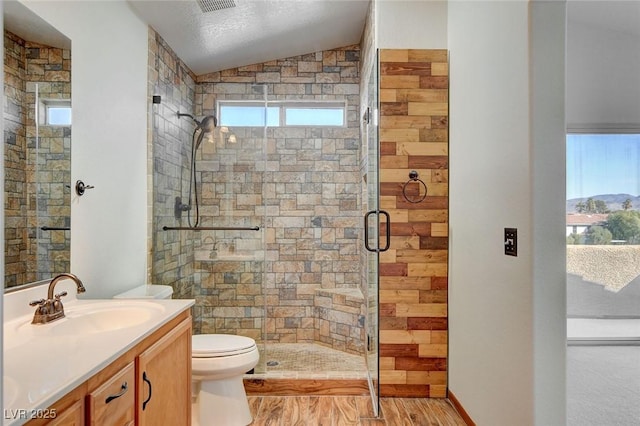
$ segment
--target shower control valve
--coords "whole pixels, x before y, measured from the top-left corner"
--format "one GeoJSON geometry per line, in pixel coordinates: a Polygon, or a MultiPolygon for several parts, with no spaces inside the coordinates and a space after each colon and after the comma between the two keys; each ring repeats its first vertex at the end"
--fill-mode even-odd
{"type": "Polygon", "coordinates": [[[182,201],[181,197],[177,196],[176,198],[175,196],[174,212],[174,216],[176,219],[180,219],[182,215],[182,212],[190,211],[191,209],[191,205],[187,204],[183,204],[182,201]]]}

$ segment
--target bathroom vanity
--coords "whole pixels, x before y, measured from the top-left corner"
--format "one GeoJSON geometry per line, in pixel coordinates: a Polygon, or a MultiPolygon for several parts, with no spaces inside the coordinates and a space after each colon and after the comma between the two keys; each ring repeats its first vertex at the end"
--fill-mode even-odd
{"type": "Polygon", "coordinates": [[[5,306],[13,307],[4,313],[4,408],[3,425],[157,425],[162,424],[191,425],[191,307],[194,300],[77,300],[71,296],[75,291],[71,286],[69,300],[64,301],[66,317],[47,324],[32,325],[33,308],[29,308],[27,300],[41,297],[42,288],[31,291],[29,295],[18,292],[5,295],[5,306]],[[24,313],[25,302],[30,313],[24,313]]]}

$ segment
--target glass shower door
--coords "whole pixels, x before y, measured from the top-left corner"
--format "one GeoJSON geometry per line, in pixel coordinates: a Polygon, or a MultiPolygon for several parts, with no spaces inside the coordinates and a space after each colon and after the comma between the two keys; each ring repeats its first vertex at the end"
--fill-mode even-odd
{"type": "Polygon", "coordinates": [[[366,300],[368,313],[367,322],[366,352],[369,384],[375,414],[378,416],[379,410],[379,355],[378,351],[379,333],[379,324],[378,301],[379,277],[378,269],[381,243],[388,244],[389,240],[381,242],[380,233],[380,214],[385,212],[380,211],[379,200],[380,196],[379,185],[379,149],[378,126],[378,61],[377,55],[369,70],[368,91],[368,103],[363,105],[367,148],[367,169],[365,178],[366,192],[366,212],[364,216],[364,244],[365,244],[367,292],[366,300]]]}

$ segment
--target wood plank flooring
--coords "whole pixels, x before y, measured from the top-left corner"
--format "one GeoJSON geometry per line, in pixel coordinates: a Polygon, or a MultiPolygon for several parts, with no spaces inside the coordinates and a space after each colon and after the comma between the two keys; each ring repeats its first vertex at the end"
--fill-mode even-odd
{"type": "Polygon", "coordinates": [[[247,395],[291,396],[295,395],[302,396],[309,396],[313,395],[317,396],[346,395],[366,395],[369,391],[369,387],[366,379],[360,380],[320,379],[285,379],[271,378],[266,380],[262,379],[250,379],[244,378],[244,385],[247,395]]]}
{"type": "Polygon", "coordinates": [[[446,399],[414,398],[381,398],[382,417],[378,419],[374,418],[370,396],[247,396],[254,419],[251,426],[368,426],[373,425],[396,426],[466,426],[463,420],[446,399]]]}

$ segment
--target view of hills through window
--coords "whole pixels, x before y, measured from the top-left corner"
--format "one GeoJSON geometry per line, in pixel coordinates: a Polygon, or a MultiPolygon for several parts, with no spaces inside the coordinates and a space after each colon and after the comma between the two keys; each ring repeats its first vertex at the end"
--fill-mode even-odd
{"type": "Polygon", "coordinates": [[[567,218],[567,243],[604,245],[611,244],[640,244],[640,134],[568,134],[567,139],[567,200],[566,204],[567,218]]]}

